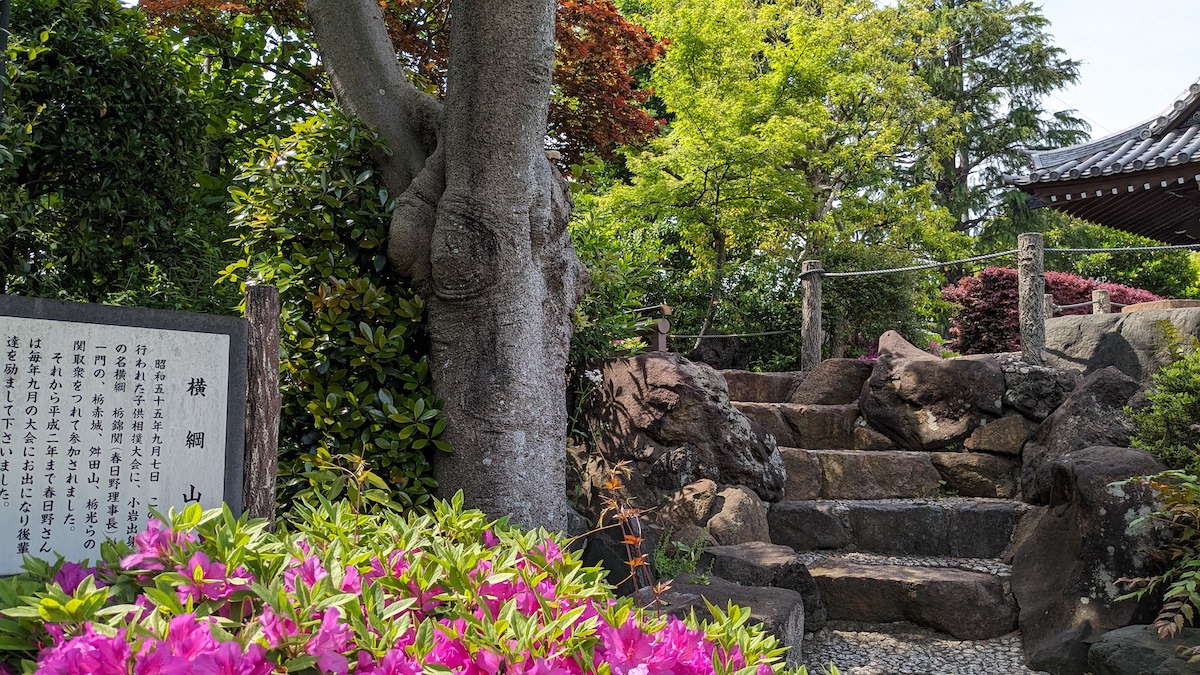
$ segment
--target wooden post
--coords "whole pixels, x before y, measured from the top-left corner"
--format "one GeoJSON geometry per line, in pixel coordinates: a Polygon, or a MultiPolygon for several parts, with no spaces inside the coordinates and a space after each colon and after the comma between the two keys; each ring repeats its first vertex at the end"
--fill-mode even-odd
{"type": "Polygon", "coordinates": [[[247,381],[246,438],[244,484],[244,508],[251,518],[265,518],[274,522],[278,461],[278,442],[281,408],[280,377],[280,318],[281,308],[279,290],[272,286],[257,286],[248,283],[245,296],[246,312],[249,328],[247,381]]]}
{"type": "Polygon", "coordinates": [[[1054,300],[1052,294],[1046,293],[1044,296],[1044,314],[1047,319],[1051,318],[1056,314],[1054,300]]]}
{"type": "Polygon", "coordinates": [[[668,351],[667,341],[671,325],[670,320],[664,317],[659,319],[654,323],[653,330],[653,351],[668,351]]]}
{"type": "Polygon", "coordinates": [[[1095,303],[1092,307],[1092,314],[1106,314],[1111,312],[1111,305],[1110,294],[1108,290],[1100,289],[1092,291],[1092,299],[1095,303]]]}
{"type": "Polygon", "coordinates": [[[1043,239],[1041,233],[1025,233],[1018,236],[1017,250],[1020,336],[1023,361],[1033,365],[1045,365],[1045,322],[1046,318],[1043,239]]]}
{"type": "Polygon", "coordinates": [[[804,296],[803,304],[802,325],[801,370],[809,372],[821,364],[822,356],[821,352],[823,339],[822,330],[822,266],[819,260],[806,260],[802,266],[802,285],[804,296]]]}

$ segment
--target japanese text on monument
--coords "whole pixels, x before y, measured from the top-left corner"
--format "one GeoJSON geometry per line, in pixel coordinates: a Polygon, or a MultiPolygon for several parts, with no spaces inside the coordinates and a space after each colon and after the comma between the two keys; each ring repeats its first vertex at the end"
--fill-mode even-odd
{"type": "Polygon", "coordinates": [[[207,507],[221,504],[224,486],[230,339],[228,335],[0,316],[2,378],[0,387],[0,546],[12,549],[0,554],[1,559],[18,561],[23,553],[45,558],[56,552],[72,560],[98,557],[100,543],[107,539],[130,541],[145,526],[150,508],[162,511],[196,501],[207,507]]]}

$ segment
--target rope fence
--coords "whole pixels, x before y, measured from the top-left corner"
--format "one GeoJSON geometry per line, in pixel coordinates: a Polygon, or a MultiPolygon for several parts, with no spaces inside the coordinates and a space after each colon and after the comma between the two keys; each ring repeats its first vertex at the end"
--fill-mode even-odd
{"type": "MultiPolygon", "coordinates": [[[[1060,311],[1092,307],[1094,313],[1109,313],[1114,308],[1125,308],[1125,304],[1112,302],[1107,290],[1095,290],[1091,301],[1066,305],[1056,305],[1050,295],[1045,293],[1044,254],[1062,254],[1131,253],[1186,250],[1200,250],[1200,244],[1102,248],[1044,248],[1041,233],[1026,233],[1018,236],[1017,248],[949,261],[932,261],[903,267],[840,272],[823,270],[820,260],[804,260],[801,275],[804,299],[802,327],[790,329],[730,334],[669,335],[669,322],[664,319],[659,322],[656,344],[665,345],[668,338],[699,340],[721,338],[757,337],[800,333],[802,337],[801,354],[801,370],[810,370],[820,363],[823,337],[821,323],[821,287],[823,278],[844,278],[912,272],[980,262],[1015,255],[1017,259],[1019,307],[1023,361],[1038,365],[1045,364],[1045,320],[1060,311]]],[[[652,306],[631,311],[639,312],[660,308],[652,306]]],[[[665,317],[670,314],[670,309],[663,305],[665,317]]]]}

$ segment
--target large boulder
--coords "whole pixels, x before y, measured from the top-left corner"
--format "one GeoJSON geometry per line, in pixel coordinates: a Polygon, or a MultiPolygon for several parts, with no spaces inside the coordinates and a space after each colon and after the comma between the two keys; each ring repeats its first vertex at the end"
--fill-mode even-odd
{"type": "Polygon", "coordinates": [[[1059,368],[1071,368],[1083,370],[1087,374],[1112,366],[1136,380],[1147,384],[1151,375],[1169,362],[1170,358],[1165,346],[1165,336],[1160,322],[1169,321],[1186,337],[1200,337],[1200,309],[1185,309],[1157,310],[1113,314],[1063,316],[1046,320],[1047,365],[1059,368]]]}
{"type": "Polygon", "coordinates": [[[1034,503],[1046,504],[1050,496],[1050,471],[1054,462],[1068,453],[1092,446],[1126,446],[1133,430],[1124,416],[1123,409],[1140,388],[1139,383],[1111,366],[1092,374],[1052,413],[1032,435],[1024,446],[1022,460],[1022,489],[1025,499],[1034,503]]]}
{"type": "Polygon", "coordinates": [[[770,542],[766,506],[753,491],[744,486],[731,486],[717,493],[712,516],[707,522],[708,531],[720,545],[730,545],[751,542],[770,542]]]}
{"type": "Polygon", "coordinates": [[[1033,365],[1023,362],[1019,353],[1009,353],[997,355],[1004,373],[1005,385],[1004,402],[1032,420],[1041,422],[1061,405],[1082,380],[1079,371],[1075,369],[1064,369],[1033,365]]]}
{"type": "Polygon", "coordinates": [[[976,429],[964,443],[964,447],[969,450],[1011,455],[1019,455],[1025,442],[1038,425],[1020,415],[1010,415],[988,423],[976,429]]]}
{"type": "Polygon", "coordinates": [[[860,397],[863,385],[872,373],[872,363],[863,360],[855,359],[837,358],[823,361],[808,374],[792,393],[790,399],[791,403],[806,404],[831,405],[857,403],[860,397]]]}
{"type": "Polygon", "coordinates": [[[681,489],[705,478],[723,485],[745,485],[767,502],[782,499],[786,471],[772,435],[731,406],[723,377],[709,366],[693,363],[674,353],[656,352],[630,358],[610,360],[595,365],[604,379],[584,404],[584,417],[593,442],[588,452],[571,452],[578,489],[573,490],[579,510],[594,519],[603,507],[604,484],[609,478],[606,466],[628,461],[629,475],[623,483],[637,507],[650,510],[667,502],[681,489]]]}
{"type": "Polygon", "coordinates": [[[1013,547],[1012,589],[1020,609],[1020,622],[1028,666],[1057,675],[1074,675],[1086,671],[1088,647],[1107,631],[1133,623],[1144,623],[1154,618],[1153,600],[1116,602],[1122,590],[1117,583],[1120,578],[1145,576],[1154,569],[1150,553],[1159,543],[1157,531],[1145,524],[1133,525],[1135,520],[1151,511],[1153,502],[1148,489],[1136,483],[1110,487],[1110,483],[1133,476],[1157,473],[1165,468],[1149,454],[1129,448],[1093,447],[1070,453],[1053,462],[1051,504],[1013,547]]]}
{"type": "Polygon", "coordinates": [[[1088,668],[1091,675],[1141,675],[1148,672],[1157,675],[1194,675],[1200,671],[1200,667],[1188,663],[1186,659],[1175,656],[1178,648],[1190,648],[1200,644],[1200,628],[1184,628],[1174,637],[1166,639],[1160,638],[1156,629],[1146,625],[1132,625],[1108,632],[1092,645],[1088,654],[1088,668]]]}
{"type": "Polygon", "coordinates": [[[879,340],[879,358],[864,389],[861,402],[862,412],[870,426],[882,432],[904,450],[930,450],[942,448],[965,440],[977,428],[1002,413],[1004,378],[998,361],[992,356],[972,356],[944,359],[925,352],[909,343],[894,331],[888,331],[879,340]]]}

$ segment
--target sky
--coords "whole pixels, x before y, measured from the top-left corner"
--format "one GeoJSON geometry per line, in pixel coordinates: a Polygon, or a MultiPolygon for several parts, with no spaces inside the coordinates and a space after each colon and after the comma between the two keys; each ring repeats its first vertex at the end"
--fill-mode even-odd
{"type": "Polygon", "coordinates": [[[1081,61],[1079,83],[1055,93],[1045,101],[1048,110],[1073,108],[1092,125],[1092,137],[1096,138],[1120,131],[1159,115],[1192,83],[1200,79],[1200,41],[1196,35],[1196,27],[1200,25],[1200,0],[1041,0],[1042,11],[1051,22],[1050,28],[1055,44],[1065,50],[1068,57],[1081,61]]]}

